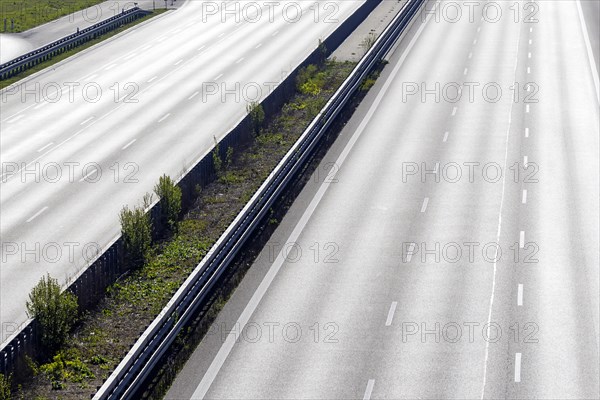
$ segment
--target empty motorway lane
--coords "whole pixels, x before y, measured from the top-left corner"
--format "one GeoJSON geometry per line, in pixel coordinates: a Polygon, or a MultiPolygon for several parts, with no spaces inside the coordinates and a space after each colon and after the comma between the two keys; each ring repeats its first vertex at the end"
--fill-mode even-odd
{"type": "Polygon", "coordinates": [[[123,206],[138,204],[144,194],[151,191],[159,176],[165,173],[177,177],[213,148],[215,137],[218,141],[245,116],[247,103],[264,97],[317,47],[319,39],[326,37],[361,5],[364,1],[310,2],[281,2],[276,6],[261,3],[262,9],[251,7],[243,11],[243,2],[208,2],[190,1],[179,9],[142,24],[22,81],[17,85],[2,91],[0,153],[2,172],[0,184],[2,249],[2,265],[0,269],[0,319],[3,344],[15,326],[25,321],[25,301],[31,288],[47,272],[64,283],[84,267],[97,251],[108,246],[119,233],[118,213],[123,206]],[[236,10],[236,4],[241,12],[224,14],[218,6],[236,10]]]}
{"type": "Polygon", "coordinates": [[[167,399],[441,399],[590,399],[599,397],[598,307],[599,117],[597,82],[577,1],[487,2],[490,14],[482,15],[482,3],[470,19],[465,5],[461,20],[443,12],[444,2],[431,2],[426,7],[439,13],[422,13],[391,58],[381,77],[343,131],[248,274],[170,389],[167,399]],[[502,13],[494,17],[493,6],[502,13]]]}

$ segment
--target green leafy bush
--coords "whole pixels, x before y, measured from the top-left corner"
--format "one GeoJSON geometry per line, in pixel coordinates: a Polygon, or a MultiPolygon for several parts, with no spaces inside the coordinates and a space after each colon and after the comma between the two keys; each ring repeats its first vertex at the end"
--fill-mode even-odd
{"type": "Polygon", "coordinates": [[[95,376],[85,363],[77,355],[72,352],[60,352],[54,356],[52,362],[40,366],[40,370],[48,377],[52,384],[52,388],[56,390],[62,389],[65,387],[64,383],[68,381],[77,383],[82,382],[87,379],[94,379],[95,376]]]}
{"type": "Polygon", "coordinates": [[[29,295],[29,299],[26,303],[27,313],[30,318],[36,319],[39,324],[41,335],[41,340],[43,348],[50,354],[54,353],[57,350],[65,343],[68,333],[76,319],[78,308],[76,296],[70,292],[66,291],[63,294],[57,280],[53,278],[48,274],[40,280],[38,284],[34,287],[29,295]]]}
{"type": "Polygon", "coordinates": [[[264,122],[265,118],[265,113],[263,107],[260,103],[256,102],[248,103],[246,109],[251,121],[253,133],[257,136],[260,132],[261,127],[264,122]]]}
{"type": "Polygon", "coordinates": [[[223,168],[223,161],[220,155],[220,146],[215,136],[213,136],[214,142],[215,142],[215,146],[212,152],[213,164],[215,171],[216,175],[219,176],[221,175],[223,168]]]}
{"type": "Polygon", "coordinates": [[[4,374],[0,374],[0,400],[10,400],[11,396],[11,376],[5,376],[4,374]]]}
{"type": "Polygon", "coordinates": [[[159,182],[155,186],[154,190],[160,200],[161,216],[161,225],[167,227],[172,232],[176,232],[178,224],[179,216],[181,212],[181,201],[182,195],[181,190],[169,176],[164,175],[159,178],[159,182]]]}
{"type": "Polygon", "coordinates": [[[145,211],[150,202],[151,196],[146,196],[144,202],[144,207],[137,207],[130,209],[126,206],[121,210],[120,217],[122,237],[124,242],[125,258],[126,263],[132,268],[137,268],[141,267],[146,263],[148,252],[151,246],[152,240],[152,227],[150,217],[145,211]]]}

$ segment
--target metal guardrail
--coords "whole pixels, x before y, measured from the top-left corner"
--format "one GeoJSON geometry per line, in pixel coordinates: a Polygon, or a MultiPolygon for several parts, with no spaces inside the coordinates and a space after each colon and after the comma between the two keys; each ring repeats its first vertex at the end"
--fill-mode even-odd
{"type": "Polygon", "coordinates": [[[226,230],[152,323],[148,327],[121,362],[93,397],[94,400],[122,399],[131,399],[191,317],[210,295],[214,286],[242,246],[250,236],[288,183],[303,165],[320,139],[359,87],[364,79],[392,47],[397,39],[426,0],[408,0],[404,7],[386,28],[375,43],[289,151],[226,230]]]}
{"type": "Polygon", "coordinates": [[[149,15],[150,11],[143,10],[138,7],[133,7],[98,23],[55,41],[25,54],[0,65],[0,80],[6,79],[51,58],[67,49],[75,47],[102,34],[114,29],[119,26],[124,22],[130,22],[142,16],[149,15]]]}

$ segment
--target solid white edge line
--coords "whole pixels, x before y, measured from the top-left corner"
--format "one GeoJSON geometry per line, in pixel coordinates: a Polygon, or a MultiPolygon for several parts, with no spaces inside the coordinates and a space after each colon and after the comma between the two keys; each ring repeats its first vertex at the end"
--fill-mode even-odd
{"type": "Polygon", "coordinates": [[[86,181],[87,178],[93,174],[99,171],[97,170],[99,169],[94,168],[94,169],[79,180],[79,182],[82,182],[86,181]]]}
{"type": "Polygon", "coordinates": [[[32,221],[48,209],[48,206],[46,206],[44,207],[32,216],[27,220],[26,219],[26,223],[30,223],[32,221]]]}
{"type": "MultiPolygon", "coordinates": [[[[433,14],[429,14],[405,50],[397,64],[388,77],[376,98],[334,165],[340,168],[372,117],[390,87],[392,82],[402,66],[404,61],[433,14]]],[[[204,399],[205,396],[221,368],[234,346],[235,342],[234,335],[228,335],[191,397],[196,400],[204,399]]],[[[244,328],[283,264],[285,257],[277,257],[238,319],[236,326],[244,328]]],[[[324,195],[329,185],[328,180],[324,180],[320,187],[289,237],[286,243],[296,242],[298,237],[324,195]]]]}
{"type": "Polygon", "coordinates": [[[363,398],[363,400],[370,400],[374,385],[375,381],[374,379],[369,379],[369,380],[367,384],[363,398]]]}
{"type": "Polygon", "coordinates": [[[13,123],[19,120],[25,116],[22,114],[21,114],[7,121],[7,123],[13,123]]]}
{"type": "Polygon", "coordinates": [[[386,320],[385,326],[391,326],[391,325],[393,321],[394,314],[397,306],[397,302],[395,301],[391,303],[386,320]]]}
{"type": "Polygon", "coordinates": [[[47,148],[53,145],[54,143],[55,142],[51,142],[47,144],[41,148],[37,150],[38,153],[43,151],[47,148]]]}
{"type": "Polygon", "coordinates": [[[600,102],[600,97],[599,78],[595,60],[593,56],[591,45],[583,13],[581,5],[580,0],[577,0],[577,7],[578,11],[587,52],[593,79],[596,91],[596,97],[599,104],[600,102]]]}
{"type": "Polygon", "coordinates": [[[128,143],[124,146],[123,145],[122,150],[125,150],[126,149],[134,143],[137,139],[134,139],[128,143]]]}

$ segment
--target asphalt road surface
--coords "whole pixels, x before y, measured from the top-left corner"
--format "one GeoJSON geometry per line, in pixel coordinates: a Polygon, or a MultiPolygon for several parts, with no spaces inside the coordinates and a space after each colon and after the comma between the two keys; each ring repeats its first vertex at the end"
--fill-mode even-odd
{"type": "MultiPolygon", "coordinates": [[[[137,205],[164,172],[176,178],[214,147],[214,138],[219,140],[245,116],[247,103],[263,98],[317,47],[319,39],[327,36],[364,1],[310,2],[280,2],[278,6],[262,4],[260,12],[256,7],[240,8],[240,12],[226,16],[214,6],[226,3],[191,1],[178,10],[142,24],[25,80],[20,85],[1,91],[0,153],[2,168],[0,187],[1,206],[2,264],[0,271],[0,322],[2,326],[1,342],[5,342],[16,326],[26,321],[25,304],[29,291],[46,272],[65,283],[86,265],[100,249],[107,247],[119,233],[118,213],[124,205],[137,205]]],[[[235,2],[229,2],[229,10],[235,10],[235,2]]]]}
{"type": "Polygon", "coordinates": [[[599,399],[598,339],[599,217],[599,114],[597,84],[577,1],[515,2],[521,13],[515,19],[514,2],[489,2],[501,7],[502,17],[496,19],[490,7],[487,20],[476,7],[472,21],[465,6],[461,20],[453,21],[455,14],[419,16],[378,80],[270,240],[265,249],[170,389],[166,399],[444,399],[599,399]],[[458,86],[463,94],[456,102],[458,86]]]}

